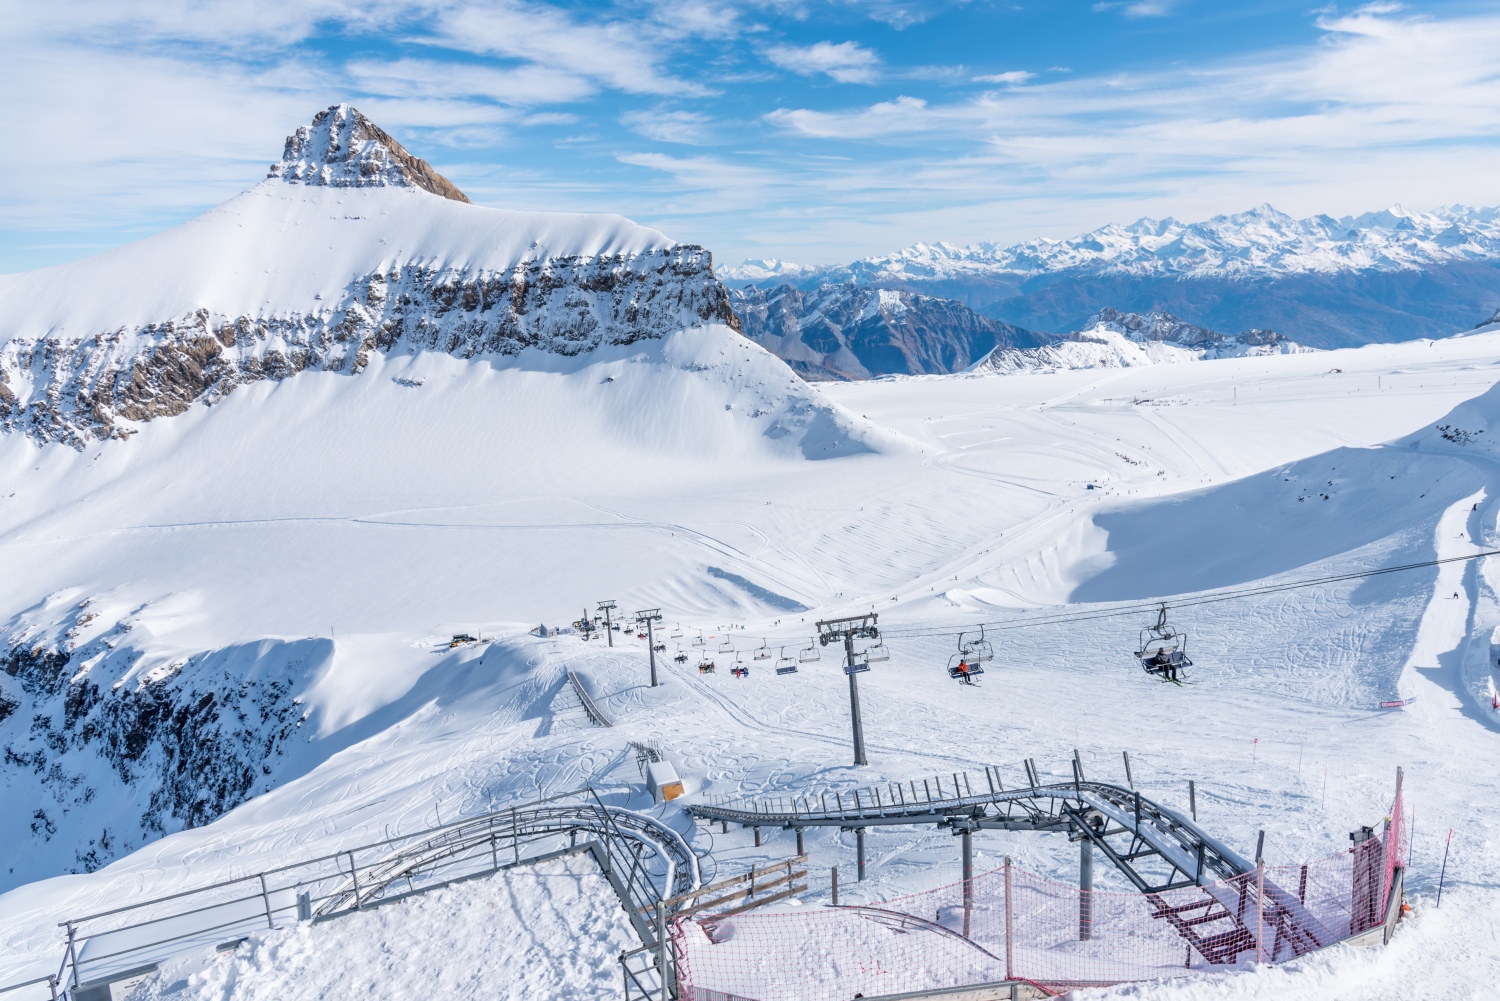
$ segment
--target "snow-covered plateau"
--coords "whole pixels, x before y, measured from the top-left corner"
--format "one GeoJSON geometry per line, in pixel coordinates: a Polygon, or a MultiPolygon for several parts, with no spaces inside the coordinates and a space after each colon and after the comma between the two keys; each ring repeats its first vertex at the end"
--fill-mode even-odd
{"type": "MultiPolygon", "coordinates": [[[[810,384],[732,327],[706,253],[620,219],[509,213],[463,204],[346,112],[334,108],[289,149],[278,176],[176,230],[74,265],[0,279],[0,356],[6,412],[0,460],[0,986],[56,971],[66,944],[59,922],[592,785],[606,803],[652,816],[690,842],[710,879],[793,854],[792,832],[695,825],[682,806],[711,798],[813,796],[995,765],[1018,787],[1025,758],[1055,781],[1077,760],[1091,777],[1123,782],[1123,751],[1145,796],[1196,816],[1214,836],[1249,858],[1262,830],[1268,864],[1298,864],[1347,851],[1351,830],[1380,824],[1404,768],[1412,911],[1383,950],[1336,946],[1292,962],[1081,992],[1086,998],[1369,999],[1488,997],[1500,973],[1500,717],[1494,706],[1500,588],[1500,504],[1500,331],[1320,352],[1228,350],[1216,361],[810,384]],[[870,764],[851,766],[848,681],[829,648],[782,676],[768,665],[812,649],[816,620],[875,611],[892,655],[858,677],[870,764]],[[1150,616],[1113,610],[1160,599],[1190,638],[1194,667],[1182,688],[1147,676],[1131,655],[1150,616]],[[661,686],[649,687],[646,644],[622,632],[612,646],[550,631],[611,599],[621,614],[660,607],[661,686]],[[948,677],[959,634],[985,622],[997,656],[973,687],[948,677]],[[645,791],[632,742],[659,744],[687,794],[658,806],[645,791]],[[614,726],[591,725],[565,672],[573,672],[614,726]],[[1261,590],[1195,605],[1203,591],[1261,590]]],[[[619,997],[618,955],[635,936],[589,857],[571,854],[324,922],[291,924],[175,956],[127,994],[133,1001],[414,997],[432,992],[518,999],[619,997]]],[[[808,892],[771,906],[796,914],[825,908],[837,865],[843,904],[875,902],[959,880],[958,839],[929,827],[871,827],[868,879],[855,881],[853,831],[808,829],[808,892]]],[[[1077,880],[1079,849],[1062,834],[983,830],[973,836],[976,872],[1014,865],[1063,882],[1077,880]]],[[[1115,315],[1120,350],[1221,351],[1162,321],[1115,315]]],[[[1101,856],[1099,891],[1131,890],[1101,856]]]]}

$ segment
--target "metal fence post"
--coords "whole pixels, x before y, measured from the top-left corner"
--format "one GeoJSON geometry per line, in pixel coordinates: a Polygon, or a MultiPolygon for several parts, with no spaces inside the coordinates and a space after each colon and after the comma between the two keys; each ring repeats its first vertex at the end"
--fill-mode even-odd
{"type": "Polygon", "coordinates": [[[351,878],[353,886],[354,896],[354,909],[358,911],[361,907],[359,886],[357,876],[357,868],[353,852],[351,849],[346,853],[350,861],[351,867],[351,878]]]}
{"type": "Polygon", "coordinates": [[[666,904],[664,898],[659,898],[656,907],[657,916],[656,925],[658,952],[658,966],[660,982],[660,1001],[669,1001],[668,984],[669,978],[666,954],[667,950],[666,939],[666,904]]]}
{"type": "Polygon", "coordinates": [[[275,928],[264,873],[258,873],[262,896],[269,928],[275,928]]]}
{"type": "Polygon", "coordinates": [[[1256,965],[1263,963],[1263,951],[1262,940],[1264,932],[1264,859],[1258,859],[1256,869],[1257,905],[1256,954],[1256,965]]]}
{"type": "Polygon", "coordinates": [[[71,970],[72,987],[76,989],[79,984],[76,946],[76,930],[71,922],[66,924],[68,940],[68,960],[71,970]]]}
{"type": "Polygon", "coordinates": [[[1007,855],[1004,859],[1004,901],[1005,905],[1004,926],[1006,979],[1014,979],[1013,956],[1013,918],[1012,865],[1011,858],[1007,855]]]}
{"type": "Polygon", "coordinates": [[[519,833],[517,809],[513,807],[511,808],[512,819],[513,860],[516,865],[519,865],[519,833]]]}

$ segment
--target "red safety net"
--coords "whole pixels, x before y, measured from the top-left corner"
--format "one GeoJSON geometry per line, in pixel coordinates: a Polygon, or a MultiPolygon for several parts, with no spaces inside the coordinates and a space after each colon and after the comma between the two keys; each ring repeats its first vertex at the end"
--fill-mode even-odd
{"type": "Polygon", "coordinates": [[[1388,830],[1338,855],[1301,866],[1270,866],[1227,881],[1148,894],[1087,891],[1008,866],[973,877],[966,905],[963,883],[878,903],[751,912],[720,918],[696,916],[674,922],[672,938],[683,1001],[833,1001],[1023,979],[1057,994],[1073,988],[1177,976],[1191,970],[1216,970],[1288,960],[1381,924],[1403,833],[1399,795],[1388,830]]]}

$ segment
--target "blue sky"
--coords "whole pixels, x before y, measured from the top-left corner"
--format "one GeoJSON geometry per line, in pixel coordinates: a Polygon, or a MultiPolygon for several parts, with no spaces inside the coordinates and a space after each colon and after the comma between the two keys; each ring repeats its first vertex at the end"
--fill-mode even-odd
{"type": "Polygon", "coordinates": [[[0,271],[23,270],[93,253],[181,221],[259,181],[289,132],[327,104],[349,100],[484,205],[532,209],[618,212],[713,250],[721,263],[768,256],[806,263],[845,261],[921,241],[976,242],[1063,236],[1146,215],[1194,219],[1268,202],[1297,215],[1354,213],[1390,205],[1495,204],[1500,114],[1500,11],[1493,2],[1311,6],[1279,0],[1060,0],[1048,3],[677,0],[621,3],[295,0],[84,0],[55,4],[1,0],[0,73],[10,151],[0,198],[0,271]]]}

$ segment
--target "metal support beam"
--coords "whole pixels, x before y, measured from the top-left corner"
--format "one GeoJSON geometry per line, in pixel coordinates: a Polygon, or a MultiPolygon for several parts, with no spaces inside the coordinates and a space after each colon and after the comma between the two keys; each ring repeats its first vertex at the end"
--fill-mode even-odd
{"type": "Polygon", "coordinates": [[[1092,841],[1086,836],[1080,842],[1079,895],[1079,941],[1089,941],[1092,936],[1093,850],[1092,841]]]}
{"type": "Polygon", "coordinates": [[[866,831],[865,827],[858,827],[856,831],[857,861],[857,881],[864,881],[866,874],[866,831]]]}
{"type": "Polygon", "coordinates": [[[865,749],[858,689],[857,675],[852,669],[854,665],[853,634],[845,634],[846,666],[850,695],[852,734],[854,749],[854,765],[859,766],[868,765],[865,749]]]}
{"type": "Polygon", "coordinates": [[[967,826],[961,828],[962,856],[963,904],[964,909],[963,920],[963,936],[969,939],[971,930],[971,921],[973,905],[973,870],[972,829],[967,826]]]}

